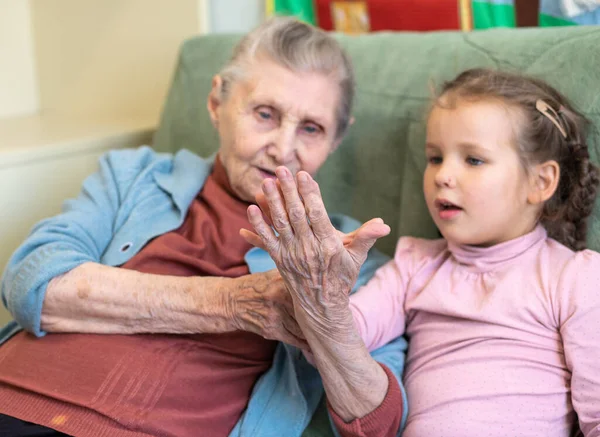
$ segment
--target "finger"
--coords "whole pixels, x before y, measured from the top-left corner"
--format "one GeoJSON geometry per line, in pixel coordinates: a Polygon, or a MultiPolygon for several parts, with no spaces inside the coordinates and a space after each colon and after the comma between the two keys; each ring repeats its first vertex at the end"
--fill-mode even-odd
{"type": "Polygon", "coordinates": [[[270,179],[265,179],[262,184],[262,189],[268,205],[273,226],[283,240],[288,242],[293,236],[293,231],[288,218],[284,203],[283,197],[275,181],[270,179]]]}
{"type": "Polygon", "coordinates": [[[374,239],[376,240],[387,235],[391,232],[391,228],[380,218],[375,218],[366,222],[354,232],[354,239],[362,240],[367,239],[374,239]]]}
{"type": "Polygon", "coordinates": [[[303,339],[295,337],[292,333],[288,332],[284,339],[283,337],[280,341],[295,347],[302,350],[310,349],[310,348],[307,341],[303,339]]]}
{"type": "Polygon", "coordinates": [[[267,250],[261,238],[256,234],[250,231],[243,228],[241,228],[239,233],[245,240],[247,242],[253,246],[260,248],[264,250],[267,250]]]}
{"type": "Polygon", "coordinates": [[[292,330],[288,328],[288,326],[284,324],[283,327],[286,334],[281,340],[285,343],[289,344],[300,349],[305,349],[309,348],[308,343],[303,337],[296,336],[292,330]]]}
{"type": "Polygon", "coordinates": [[[311,230],[307,220],[307,216],[304,204],[301,199],[292,173],[285,167],[281,166],[276,169],[276,174],[278,178],[283,196],[285,201],[285,205],[288,217],[295,234],[305,235],[309,234],[311,230]]]}
{"type": "Polygon", "coordinates": [[[275,329],[269,329],[265,330],[265,322],[267,319],[260,311],[248,310],[245,315],[249,318],[249,323],[243,326],[242,330],[256,334],[268,340],[274,340],[284,342],[300,349],[305,349],[309,348],[307,341],[302,337],[298,337],[286,327],[283,322],[275,329]]]}
{"type": "Polygon", "coordinates": [[[271,213],[265,196],[264,193],[260,192],[256,195],[256,202],[262,211],[264,217],[266,222],[271,226],[272,224],[271,213]]]}
{"type": "Polygon", "coordinates": [[[290,318],[286,318],[283,322],[283,325],[290,334],[296,338],[305,341],[304,335],[301,329],[295,320],[290,318]]]}
{"type": "Polygon", "coordinates": [[[254,205],[250,205],[247,210],[248,219],[262,242],[262,248],[266,250],[270,254],[275,251],[278,246],[278,239],[270,226],[266,223],[258,206],[254,205]]]}
{"type": "Polygon", "coordinates": [[[391,230],[389,226],[384,223],[381,219],[377,218],[364,223],[360,228],[356,230],[353,240],[347,247],[348,251],[354,259],[361,263],[366,259],[368,252],[379,238],[383,237],[389,234],[391,230]]]}
{"type": "Polygon", "coordinates": [[[337,230],[333,227],[326,211],[318,185],[307,172],[300,171],[297,176],[299,187],[299,191],[304,201],[305,209],[312,229],[315,236],[322,241],[329,238],[338,238],[337,230]]]}
{"type": "Polygon", "coordinates": [[[309,345],[308,349],[304,349],[303,352],[306,359],[308,363],[309,363],[315,367],[316,367],[316,361],[313,353],[309,345]]]}

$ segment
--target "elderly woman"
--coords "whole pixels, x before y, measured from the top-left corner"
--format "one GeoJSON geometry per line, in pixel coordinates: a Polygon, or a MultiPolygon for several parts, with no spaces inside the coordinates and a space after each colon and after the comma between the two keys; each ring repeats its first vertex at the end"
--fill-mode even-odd
{"type": "MultiPolygon", "coordinates": [[[[380,405],[390,387],[402,403],[396,380],[403,364],[403,344],[392,344],[381,355],[380,367],[358,343],[350,363],[347,352],[328,342],[326,350],[316,350],[318,371],[306,362],[299,350],[308,346],[297,322],[292,301],[268,253],[255,249],[240,236],[240,228],[251,228],[245,211],[261,190],[263,179],[274,179],[277,166],[314,174],[340,143],[352,118],[353,76],[349,60],[335,40],[319,30],[290,19],[274,19],[247,35],[238,45],[230,62],[213,80],[207,107],[222,144],[214,160],[204,160],[184,150],[173,156],[155,154],[150,148],[110,152],[100,159],[100,171],[86,180],[79,198],[67,202],[61,215],[40,222],[10,260],[2,282],[2,299],[16,320],[0,331],[0,434],[13,436],[56,435],[131,437],[152,436],[300,435],[312,417],[323,391],[320,376],[328,393],[329,410],[342,435],[395,435],[399,428],[398,405],[380,405]],[[374,378],[363,377],[355,372],[366,363],[377,370],[374,378]]],[[[344,237],[347,245],[362,261],[376,238],[369,223],[344,237]]],[[[349,218],[331,217],[343,233],[354,229],[349,218]]],[[[370,272],[383,260],[371,258],[370,272]]]]}

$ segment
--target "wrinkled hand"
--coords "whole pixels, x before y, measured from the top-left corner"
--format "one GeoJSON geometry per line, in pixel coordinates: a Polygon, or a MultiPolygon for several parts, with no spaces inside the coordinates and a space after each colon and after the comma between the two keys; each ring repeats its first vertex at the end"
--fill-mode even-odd
{"type": "MultiPolygon", "coordinates": [[[[272,226],[273,222],[271,216],[270,209],[264,193],[259,193],[256,197],[256,201],[263,213],[263,217],[268,225],[272,226]]],[[[341,239],[344,246],[352,246],[359,229],[346,233],[340,231],[336,229],[336,231],[341,239]]],[[[241,233],[247,240],[249,242],[255,246],[265,249],[259,236],[253,233],[245,231],[241,233]]],[[[278,189],[280,189],[279,181],[277,181],[278,189]]]]}
{"type": "Polygon", "coordinates": [[[237,291],[231,294],[234,317],[237,329],[255,333],[267,339],[280,341],[307,351],[308,345],[294,317],[294,310],[292,298],[286,287],[282,278],[278,271],[275,269],[267,272],[251,274],[236,279],[238,282],[237,291]]]}
{"type": "Polygon", "coordinates": [[[293,298],[296,318],[301,328],[315,331],[326,336],[331,328],[348,322],[348,296],[369,251],[377,239],[388,234],[391,229],[380,219],[374,219],[366,223],[353,233],[345,235],[337,231],[331,223],[324,206],[318,185],[307,172],[299,172],[295,180],[287,168],[279,167],[276,172],[278,181],[266,179],[261,186],[265,197],[256,199],[260,206],[253,205],[248,208],[248,217],[256,232],[242,230],[241,234],[250,243],[266,250],[275,262],[293,298]],[[266,217],[270,220],[277,233],[266,222],[266,217]]]}

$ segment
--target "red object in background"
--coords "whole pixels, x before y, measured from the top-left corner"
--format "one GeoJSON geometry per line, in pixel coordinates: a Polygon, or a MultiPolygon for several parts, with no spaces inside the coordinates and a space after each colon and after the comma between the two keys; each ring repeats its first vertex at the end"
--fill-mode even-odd
{"type": "MultiPolygon", "coordinates": [[[[458,0],[366,0],[371,31],[391,30],[402,31],[423,31],[446,30],[460,30],[458,0]]],[[[331,4],[335,0],[315,0],[319,27],[328,30],[334,30],[331,12],[331,4]]]]}

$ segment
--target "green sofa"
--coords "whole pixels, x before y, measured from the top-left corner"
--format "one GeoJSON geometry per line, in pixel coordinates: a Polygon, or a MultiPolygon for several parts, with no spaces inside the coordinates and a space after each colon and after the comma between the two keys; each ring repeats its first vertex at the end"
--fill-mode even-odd
{"type": "MultiPolygon", "coordinates": [[[[600,128],[600,27],[582,27],[519,29],[499,29],[466,33],[453,32],[417,33],[382,33],[353,37],[340,35],[339,39],[352,57],[356,72],[357,90],[354,114],[356,121],[339,149],[331,156],[318,175],[326,205],[331,212],[342,212],[363,221],[376,216],[382,217],[392,228],[392,234],[378,242],[378,248],[391,255],[400,235],[436,237],[437,231],[428,213],[422,194],[421,181],[426,162],[424,155],[425,116],[431,97],[431,84],[438,84],[453,77],[464,69],[481,66],[520,71],[543,78],[567,95],[600,128]]],[[[187,148],[203,156],[213,153],[218,146],[218,138],[211,125],[206,108],[206,97],[210,89],[212,76],[217,73],[229,56],[240,35],[209,35],[191,39],[183,44],[174,78],[154,140],[154,147],[160,151],[174,151],[180,148],[187,148]]],[[[304,436],[331,436],[322,404],[304,436]]],[[[591,248],[600,251],[600,203],[598,201],[591,221],[588,241],[591,248]]],[[[598,164],[600,157],[600,134],[598,129],[592,133],[590,152],[593,160],[598,164]]]]}

